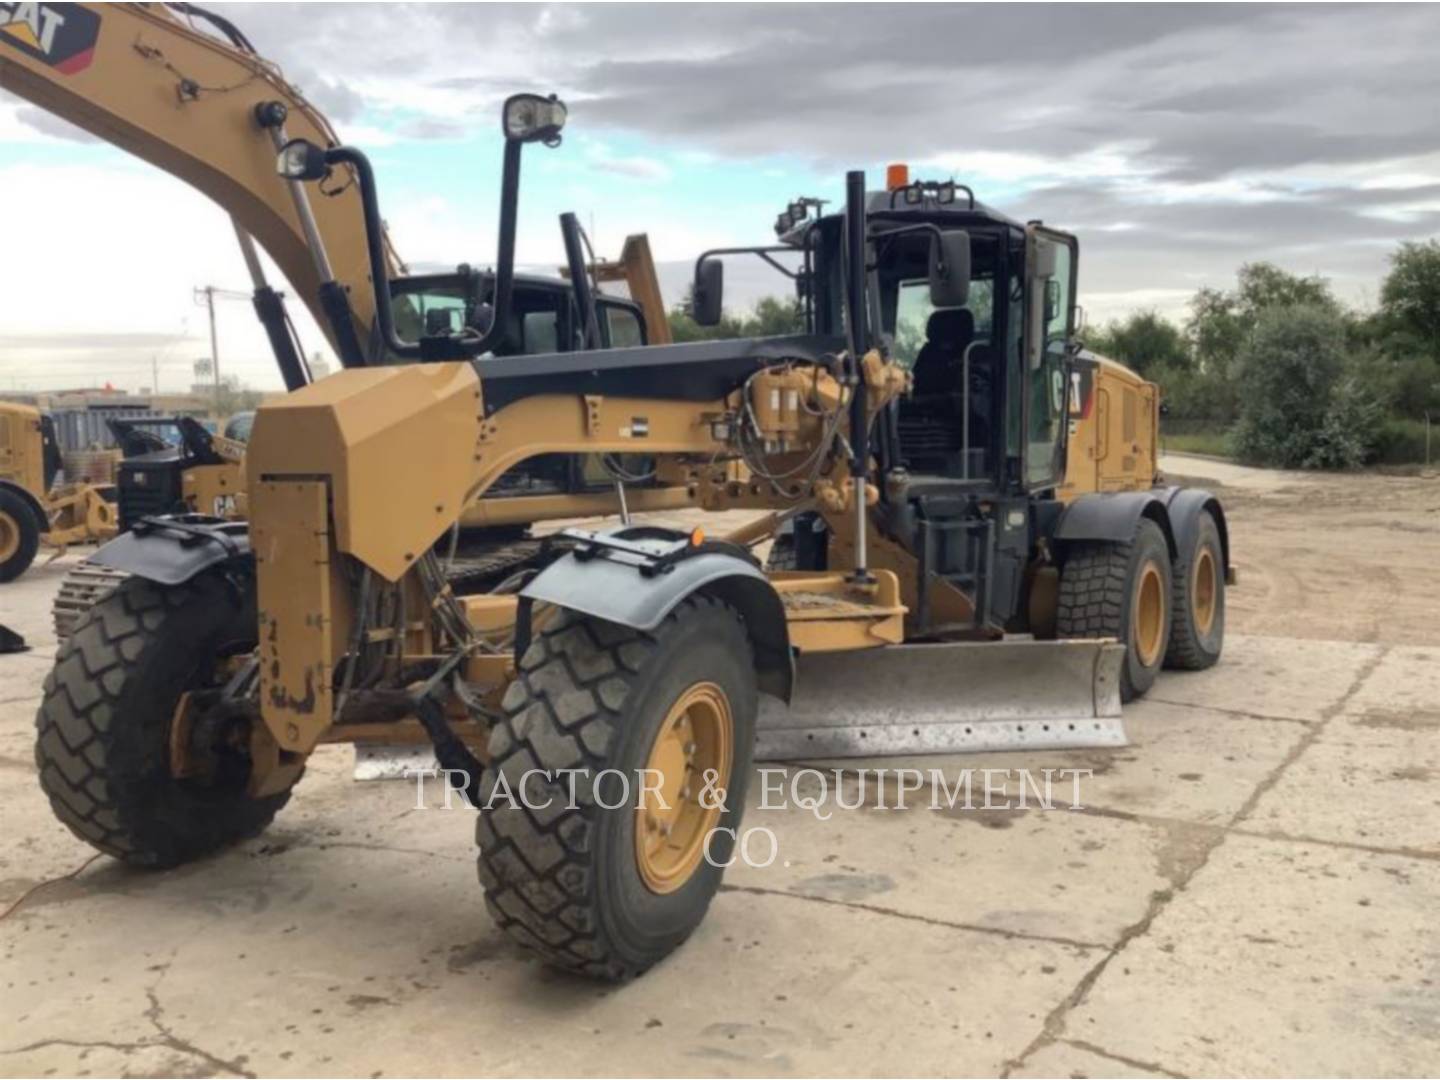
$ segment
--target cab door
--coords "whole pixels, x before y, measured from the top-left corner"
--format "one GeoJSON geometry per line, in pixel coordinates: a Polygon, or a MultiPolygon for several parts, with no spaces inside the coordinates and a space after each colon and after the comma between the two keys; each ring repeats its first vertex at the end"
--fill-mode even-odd
{"type": "Polygon", "coordinates": [[[1026,491],[1039,492],[1056,488],[1065,475],[1066,431],[1069,399],[1068,370],[1074,343],[1078,270],[1078,242],[1074,236],[1033,224],[1026,228],[1024,310],[1024,384],[1022,401],[1023,455],[1023,480],[1026,491]]]}

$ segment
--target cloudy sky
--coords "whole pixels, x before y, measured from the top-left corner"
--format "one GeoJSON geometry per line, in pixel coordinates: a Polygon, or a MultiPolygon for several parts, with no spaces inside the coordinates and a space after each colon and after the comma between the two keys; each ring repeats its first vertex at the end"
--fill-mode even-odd
{"type": "MultiPolygon", "coordinates": [[[[1351,304],[1369,306],[1396,242],[1440,234],[1440,8],[1431,6],[743,5],[468,6],[216,4],[332,118],[344,138],[370,151],[379,171],[383,208],[402,254],[413,263],[490,262],[497,195],[499,101],[520,88],[559,92],[572,106],[564,146],[528,154],[519,259],[552,265],[561,254],[556,215],[573,208],[611,254],[629,231],[649,232],[671,297],[683,287],[685,263],[706,247],[765,241],[777,209],[801,193],[839,199],[845,169],[906,161],[918,175],[968,182],[984,200],[1023,220],[1037,216],[1081,235],[1081,299],[1093,321],[1148,307],[1179,317],[1197,286],[1228,284],[1241,261],[1264,259],[1329,278],[1351,304]]],[[[0,244],[0,389],[110,382],[179,389],[208,346],[193,286],[245,287],[246,278],[223,213],[176,181],[0,92],[0,244]]],[[[279,385],[247,304],[225,303],[220,310],[222,367],[261,387],[279,385]]],[[[730,292],[739,303],[771,290],[753,275],[730,292]]],[[[305,343],[320,348],[320,334],[302,319],[305,343]]]]}

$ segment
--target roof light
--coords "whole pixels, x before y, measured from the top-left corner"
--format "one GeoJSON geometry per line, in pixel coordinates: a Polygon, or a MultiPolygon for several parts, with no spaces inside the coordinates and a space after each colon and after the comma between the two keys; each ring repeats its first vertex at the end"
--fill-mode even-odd
{"type": "Polygon", "coordinates": [[[903,163],[893,163],[887,166],[886,175],[886,190],[891,192],[909,186],[909,172],[908,165],[903,163]]]}

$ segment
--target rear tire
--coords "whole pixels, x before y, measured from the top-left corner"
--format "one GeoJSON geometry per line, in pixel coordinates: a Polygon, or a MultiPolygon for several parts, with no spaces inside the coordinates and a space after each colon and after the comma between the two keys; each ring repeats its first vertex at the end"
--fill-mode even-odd
{"type": "Polygon", "coordinates": [[[41,527],[30,505],[14,491],[0,488],[0,584],[18,578],[32,564],[38,549],[41,527]]]}
{"type": "Polygon", "coordinates": [[[1141,696],[1152,686],[1165,657],[1171,628],[1172,574],[1168,545],[1159,525],[1147,518],[1141,518],[1134,537],[1129,543],[1093,542],[1076,544],[1070,551],[1062,568],[1056,621],[1059,638],[1115,638],[1127,647],[1121,674],[1121,699],[1128,702],[1141,696]]]}
{"type": "MultiPolygon", "coordinates": [[[[505,933],[555,966],[613,981],[642,973],[678,947],[701,922],[718,887],[740,823],[752,758],[757,692],[751,645],[737,613],[718,601],[696,595],[686,600],[651,634],[564,610],[541,632],[520,661],[520,672],[503,701],[507,718],[493,730],[480,794],[493,808],[482,808],[477,822],[478,868],[490,913],[505,933]],[[711,857],[657,867],[671,875],[656,882],[656,868],[636,845],[647,836],[637,801],[636,772],[653,766],[676,711],[697,689],[724,703],[729,728],[724,807],[703,823],[711,857]],[[572,804],[568,776],[548,782],[527,770],[581,770],[572,804]],[[619,807],[619,786],[605,770],[616,770],[628,780],[628,798],[619,807]],[[502,786],[517,796],[512,803],[500,794],[502,786]]],[[[676,818],[676,837],[691,826],[676,818]]]]}
{"type": "Polygon", "coordinates": [[[1209,510],[1201,513],[1194,543],[1189,551],[1181,552],[1173,568],[1173,616],[1170,642],[1165,659],[1165,667],[1183,670],[1204,670],[1218,662],[1223,647],[1225,614],[1225,597],[1224,556],[1217,522],[1209,510]]]}
{"type": "Polygon", "coordinates": [[[181,586],[165,587],[138,577],[129,578],[95,604],[61,646],[37,717],[36,762],[43,788],[57,817],[78,837],[103,852],[134,865],[161,869],[188,861],[263,830],[289,798],[289,791],[256,800],[245,795],[245,775],[227,774],[226,782],[214,785],[174,778],[170,765],[170,730],[181,695],[214,681],[215,657],[253,649],[257,624],[252,590],[237,591],[215,574],[206,574],[181,586]]]}

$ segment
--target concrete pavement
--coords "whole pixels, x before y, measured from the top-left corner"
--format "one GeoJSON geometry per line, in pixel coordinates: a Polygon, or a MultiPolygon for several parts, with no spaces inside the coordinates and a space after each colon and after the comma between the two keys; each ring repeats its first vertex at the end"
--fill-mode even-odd
{"type": "MultiPolygon", "coordinates": [[[[0,658],[0,1014],[0,1075],[794,1074],[1113,1075],[1282,1074],[1431,1075],[1440,1059],[1440,648],[1232,636],[1223,665],[1206,674],[1164,674],[1149,697],[1126,711],[1133,746],[1116,750],[835,763],[846,802],[866,804],[823,821],[799,808],[761,810],[756,786],[746,825],[770,828],[779,849],[770,867],[734,867],[702,928],[675,956],[636,982],[615,989],[548,973],[492,929],[474,876],[471,811],[415,808],[414,784],[353,784],[348,748],[325,749],[270,832],[218,857],[162,875],[132,871],[90,852],[51,817],[30,764],[33,717],[51,646],[45,624],[60,563],[6,587],[0,619],[30,636],[36,652],[0,658]],[[862,766],[940,768],[952,783],[963,769],[1080,768],[1081,809],[930,809],[928,791],[896,810],[892,781],[858,778],[862,766]]],[[[808,774],[797,790],[815,795],[819,778],[808,774]]]]}

